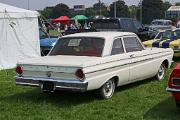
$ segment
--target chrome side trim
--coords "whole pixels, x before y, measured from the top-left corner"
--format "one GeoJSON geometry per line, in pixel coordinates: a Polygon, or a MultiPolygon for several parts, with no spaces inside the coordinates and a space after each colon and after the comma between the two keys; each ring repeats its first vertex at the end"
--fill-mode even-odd
{"type": "Polygon", "coordinates": [[[180,89],[171,88],[168,87],[167,86],[166,91],[171,92],[180,92],[180,89]]]}

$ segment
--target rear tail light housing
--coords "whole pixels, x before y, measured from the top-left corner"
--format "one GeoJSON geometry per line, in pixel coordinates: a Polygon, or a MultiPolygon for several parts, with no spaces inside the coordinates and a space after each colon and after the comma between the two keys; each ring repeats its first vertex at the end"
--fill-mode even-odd
{"type": "Polygon", "coordinates": [[[85,75],[82,69],[77,69],[75,73],[76,77],[81,80],[84,80],[85,79],[85,75]]]}
{"type": "Polygon", "coordinates": [[[173,78],[172,81],[172,85],[175,86],[180,86],[180,78],[173,78]]]}
{"type": "Polygon", "coordinates": [[[16,68],[16,72],[18,75],[22,75],[23,74],[23,70],[21,66],[17,66],[16,68]]]}

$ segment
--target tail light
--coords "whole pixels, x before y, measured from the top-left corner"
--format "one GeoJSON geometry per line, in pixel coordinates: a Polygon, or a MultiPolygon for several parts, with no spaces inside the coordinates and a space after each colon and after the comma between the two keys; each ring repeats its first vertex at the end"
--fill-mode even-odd
{"type": "Polygon", "coordinates": [[[172,74],[171,74],[168,81],[168,87],[171,88],[172,88],[172,74]]]}
{"type": "Polygon", "coordinates": [[[82,69],[78,69],[75,73],[76,77],[81,80],[83,80],[85,77],[85,75],[82,69]]]}
{"type": "Polygon", "coordinates": [[[168,87],[171,88],[180,88],[180,77],[178,72],[180,71],[174,70],[173,71],[170,76],[168,82],[168,87]]]}
{"type": "Polygon", "coordinates": [[[22,67],[18,66],[16,68],[16,73],[20,75],[24,74],[23,73],[22,67]]]}
{"type": "Polygon", "coordinates": [[[180,86],[180,78],[173,78],[172,80],[172,84],[175,86],[180,86]]]}

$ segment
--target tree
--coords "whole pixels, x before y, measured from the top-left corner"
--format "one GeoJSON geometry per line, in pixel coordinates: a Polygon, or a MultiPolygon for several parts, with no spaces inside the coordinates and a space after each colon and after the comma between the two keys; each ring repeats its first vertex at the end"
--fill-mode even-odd
{"type": "Polygon", "coordinates": [[[138,6],[132,5],[133,6],[129,6],[129,11],[131,19],[132,18],[137,18],[136,15],[137,17],[138,8],[139,10],[138,6]]]}
{"type": "Polygon", "coordinates": [[[40,11],[41,15],[45,17],[46,18],[51,18],[53,12],[53,8],[55,7],[45,7],[47,8],[43,9],[43,11],[40,11]]]}
{"type": "Polygon", "coordinates": [[[95,15],[100,15],[107,16],[108,14],[108,9],[106,5],[102,2],[97,2],[99,3],[95,3],[93,6],[93,8],[95,15]]]}
{"type": "Polygon", "coordinates": [[[180,2],[176,2],[175,5],[176,6],[180,6],[180,2]]]}
{"type": "MultiPolygon", "coordinates": [[[[129,17],[130,15],[130,11],[129,13],[128,7],[123,0],[120,0],[116,1],[116,12],[117,10],[116,15],[118,17],[129,17]]],[[[114,17],[114,10],[115,2],[113,2],[110,6],[109,16],[112,17],[114,17]]]]}
{"type": "Polygon", "coordinates": [[[57,5],[53,8],[52,15],[51,17],[54,18],[56,18],[60,16],[71,16],[71,13],[69,7],[65,4],[61,3],[57,5]]]}
{"type": "Polygon", "coordinates": [[[163,4],[163,10],[164,12],[168,10],[170,6],[171,8],[172,4],[169,2],[167,1],[166,0],[163,4]]]}
{"type": "Polygon", "coordinates": [[[165,13],[164,9],[163,2],[162,0],[143,0],[142,5],[142,12],[143,10],[142,15],[142,22],[146,24],[148,24],[154,19],[159,19],[164,18],[165,14],[163,13],[165,13]]]}
{"type": "Polygon", "coordinates": [[[85,15],[91,17],[89,16],[94,16],[95,15],[95,11],[94,11],[93,7],[88,7],[90,8],[86,8],[85,13],[85,15]]]}

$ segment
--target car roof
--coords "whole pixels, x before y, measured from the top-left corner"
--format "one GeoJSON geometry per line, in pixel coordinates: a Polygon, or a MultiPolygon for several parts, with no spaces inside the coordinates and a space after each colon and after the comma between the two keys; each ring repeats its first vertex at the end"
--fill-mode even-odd
{"type": "Polygon", "coordinates": [[[136,34],[135,33],[127,32],[112,32],[109,31],[105,32],[92,32],[78,33],[64,36],[63,38],[72,37],[92,37],[105,38],[105,39],[118,37],[127,36],[136,36],[136,34]]]}
{"type": "Polygon", "coordinates": [[[171,22],[171,20],[161,19],[156,19],[151,22],[160,21],[167,22],[171,22]]]}

